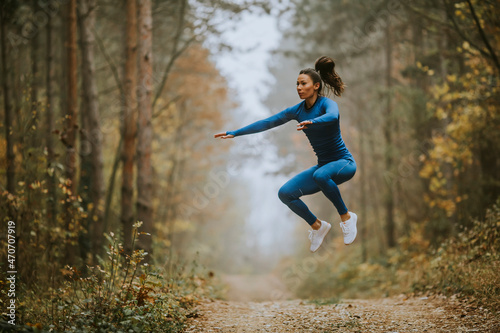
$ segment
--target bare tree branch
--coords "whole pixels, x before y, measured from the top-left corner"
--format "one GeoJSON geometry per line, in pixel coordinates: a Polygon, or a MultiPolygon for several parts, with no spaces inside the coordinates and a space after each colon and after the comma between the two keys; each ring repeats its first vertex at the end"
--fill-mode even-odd
{"type": "Polygon", "coordinates": [[[157,101],[160,96],[168,77],[168,75],[170,72],[176,59],[190,46],[192,42],[196,40],[197,36],[193,36],[184,44],[180,50],[172,56],[165,70],[164,74],[162,78],[162,82],[159,90],[158,90],[153,102],[153,109],[155,106],[157,101]]]}
{"type": "Polygon", "coordinates": [[[174,62],[185,50],[190,43],[191,39],[188,41],[180,51],[177,50],[178,48],[184,25],[184,21],[186,8],[187,0],[179,0],[180,5],[179,14],[179,18],[175,35],[173,49],[172,47],[171,57],[164,72],[160,85],[156,93],[153,101],[152,108],[154,108],[162,92],[168,77],[169,72],[170,72],[174,62]]]}
{"type": "Polygon", "coordinates": [[[491,45],[484,32],[483,28],[482,28],[478,18],[475,10],[470,0],[467,0],[471,13],[480,35],[493,60],[498,71],[500,72],[500,63],[495,52],[491,46],[491,45]]]}
{"type": "Polygon", "coordinates": [[[403,1],[402,4],[404,6],[410,11],[432,22],[443,26],[452,29],[454,28],[454,26],[448,23],[444,22],[440,19],[424,12],[425,11],[418,10],[418,9],[411,6],[412,5],[403,1]]]}
{"type": "Polygon", "coordinates": [[[454,29],[464,41],[467,41],[470,45],[476,49],[484,56],[490,58],[491,56],[490,54],[485,51],[485,50],[475,43],[463,33],[455,19],[453,14],[447,1],[448,0],[443,0],[445,6],[445,10],[448,18],[449,18],[453,25],[454,29]]]}
{"type": "Polygon", "coordinates": [[[167,109],[174,103],[178,101],[181,97],[179,94],[172,99],[163,107],[159,110],[157,112],[153,113],[152,117],[153,119],[161,115],[162,112],[167,109]]]}
{"type": "Polygon", "coordinates": [[[111,68],[112,73],[114,77],[120,92],[121,98],[122,96],[121,100],[124,100],[125,95],[123,86],[119,76],[117,67],[114,63],[112,59],[107,52],[102,40],[95,29],[92,29],[92,32],[96,40],[100,50],[105,58],[108,64],[111,68]]]}

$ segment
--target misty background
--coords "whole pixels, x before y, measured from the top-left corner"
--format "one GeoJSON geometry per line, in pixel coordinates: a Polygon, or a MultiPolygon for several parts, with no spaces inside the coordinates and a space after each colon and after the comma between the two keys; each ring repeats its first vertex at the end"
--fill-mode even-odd
{"type": "MultiPolygon", "coordinates": [[[[499,279],[486,279],[498,265],[498,200],[500,193],[500,92],[499,87],[500,7],[497,1],[315,0],[142,0],[22,1],[9,0],[1,3],[1,73],[0,206],[3,222],[1,241],[8,246],[7,221],[16,221],[16,260],[29,315],[45,321],[46,314],[37,311],[37,294],[47,314],[56,290],[70,281],[95,281],[89,300],[101,299],[99,285],[108,285],[109,303],[125,309],[116,293],[148,304],[149,291],[155,290],[182,308],[192,306],[195,290],[210,297],[230,298],[242,292],[255,299],[371,297],[432,290],[445,293],[464,292],[491,303],[499,279]],[[356,243],[344,247],[336,208],[320,193],[302,198],[319,218],[332,223],[333,230],[317,254],[309,253],[308,225],[281,203],[277,195],[279,188],[294,175],[316,164],[316,158],[304,134],[292,122],[265,132],[226,140],[215,140],[215,133],[237,129],[301,102],[295,90],[298,73],[324,55],[333,58],[346,87],[343,97],[328,96],[339,104],[342,136],[357,163],[356,176],[339,187],[345,203],[359,217],[356,243]],[[145,282],[155,268],[166,282],[145,287],[145,282]],[[113,285],[117,271],[128,284],[113,285]]],[[[75,295],[67,289],[59,299],[62,319],[66,310],[78,316],[77,310],[66,308],[75,295]]]]}

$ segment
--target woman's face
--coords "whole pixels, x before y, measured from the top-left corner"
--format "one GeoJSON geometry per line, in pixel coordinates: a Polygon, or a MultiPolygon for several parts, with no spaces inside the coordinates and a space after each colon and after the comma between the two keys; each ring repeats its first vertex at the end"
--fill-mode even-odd
{"type": "Polygon", "coordinates": [[[301,74],[298,76],[297,83],[297,91],[301,99],[306,99],[312,97],[318,91],[320,84],[319,82],[315,84],[313,82],[310,76],[306,74],[301,74]]]}

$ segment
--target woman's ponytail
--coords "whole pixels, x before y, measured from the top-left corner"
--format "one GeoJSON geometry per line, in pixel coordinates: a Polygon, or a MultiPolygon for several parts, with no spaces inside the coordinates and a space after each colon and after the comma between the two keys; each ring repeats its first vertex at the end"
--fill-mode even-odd
{"type": "Polygon", "coordinates": [[[344,90],[344,84],[342,80],[339,75],[335,71],[335,63],[333,59],[325,56],[322,56],[316,60],[315,65],[315,69],[319,74],[321,78],[327,87],[331,89],[335,95],[340,97],[344,90]]]}

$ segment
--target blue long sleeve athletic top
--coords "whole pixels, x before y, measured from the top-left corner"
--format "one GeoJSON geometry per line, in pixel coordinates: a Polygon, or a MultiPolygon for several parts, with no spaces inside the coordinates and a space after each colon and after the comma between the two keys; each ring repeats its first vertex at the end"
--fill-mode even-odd
{"type": "Polygon", "coordinates": [[[307,137],[318,159],[318,164],[323,165],[341,159],[353,159],[341,136],[339,107],[336,102],[328,98],[319,95],[314,105],[307,110],[305,101],[284,110],[268,118],[253,123],[238,130],[225,132],[229,135],[239,136],[261,132],[281,125],[293,119],[299,123],[308,120],[312,121],[312,125],[307,125],[308,128],[303,130],[307,137]]]}

